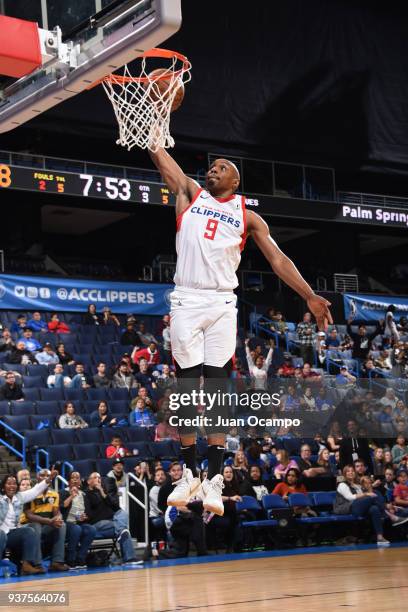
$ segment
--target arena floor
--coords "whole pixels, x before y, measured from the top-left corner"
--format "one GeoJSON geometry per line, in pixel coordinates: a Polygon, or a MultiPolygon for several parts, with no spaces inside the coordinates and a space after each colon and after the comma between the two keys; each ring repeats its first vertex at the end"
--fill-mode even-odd
{"type": "MultiPolygon", "coordinates": [[[[393,612],[407,609],[408,587],[408,546],[396,546],[389,549],[362,547],[358,549],[308,554],[279,553],[275,552],[221,556],[214,562],[206,558],[161,562],[142,569],[97,571],[90,573],[73,573],[52,579],[48,577],[34,580],[9,579],[0,586],[0,596],[2,591],[42,591],[69,590],[69,610],[77,612],[110,612],[117,609],[123,612],[165,612],[188,611],[245,612],[254,608],[259,612],[278,606],[286,612],[310,612],[320,609],[354,608],[360,612],[393,612]]],[[[48,611],[68,609],[62,607],[46,606],[48,611]]],[[[26,607],[25,610],[38,610],[44,607],[26,607]]]]}

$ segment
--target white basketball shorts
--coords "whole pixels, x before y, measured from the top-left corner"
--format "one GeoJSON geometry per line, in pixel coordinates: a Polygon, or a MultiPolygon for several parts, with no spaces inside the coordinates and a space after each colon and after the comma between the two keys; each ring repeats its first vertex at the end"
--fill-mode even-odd
{"type": "Polygon", "coordinates": [[[170,296],[171,307],[170,312],[170,330],[172,354],[179,366],[183,369],[202,364],[218,367],[223,367],[234,355],[236,346],[237,320],[236,295],[231,292],[220,292],[212,290],[200,290],[176,287],[170,296]]]}

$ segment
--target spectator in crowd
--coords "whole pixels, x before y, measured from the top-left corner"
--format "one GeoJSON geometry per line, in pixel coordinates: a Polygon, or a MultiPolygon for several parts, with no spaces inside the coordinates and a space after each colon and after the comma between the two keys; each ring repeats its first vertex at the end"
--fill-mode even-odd
{"type": "Polygon", "coordinates": [[[155,470],[154,477],[154,484],[149,492],[149,517],[150,527],[153,534],[151,539],[157,538],[157,533],[161,534],[163,531],[165,526],[164,517],[164,512],[158,507],[158,499],[160,490],[166,481],[166,472],[161,468],[155,470]]]}
{"type": "Polygon", "coordinates": [[[408,335],[408,319],[406,316],[402,316],[403,317],[400,317],[398,325],[397,323],[397,328],[401,335],[408,335]]]}
{"type": "MultiPolygon", "coordinates": [[[[65,553],[64,546],[65,548],[66,525],[62,517],[59,505],[59,494],[53,489],[49,487],[44,490],[31,501],[29,506],[25,505],[24,512],[20,518],[20,523],[23,524],[27,523],[31,528],[35,530],[40,541],[49,540],[52,544],[51,563],[48,571],[66,571],[70,568],[64,563],[65,553]]],[[[37,482],[48,481],[51,474],[50,470],[44,469],[38,472],[37,477],[37,482]]],[[[41,565],[41,547],[38,548],[38,556],[34,565],[41,565]]]]}
{"type": "Polygon", "coordinates": [[[134,468],[134,472],[137,478],[143,482],[149,490],[153,485],[153,480],[152,475],[150,471],[150,467],[148,462],[144,461],[140,461],[136,463],[134,468]]]}
{"type": "Polygon", "coordinates": [[[100,362],[97,366],[97,373],[93,377],[93,384],[95,388],[109,388],[112,386],[112,382],[111,378],[107,375],[106,368],[106,363],[100,362]]]}
{"type": "Polygon", "coordinates": [[[398,435],[396,439],[396,444],[391,448],[393,464],[395,464],[398,469],[401,462],[403,458],[408,458],[408,446],[406,442],[406,438],[402,435],[398,435]]]}
{"type": "Polygon", "coordinates": [[[374,359],[374,363],[375,367],[386,373],[391,371],[392,367],[390,352],[389,350],[382,350],[377,358],[374,359]]]}
{"type": "Polygon", "coordinates": [[[62,364],[59,363],[54,366],[54,374],[49,375],[47,379],[47,388],[69,388],[71,385],[71,377],[64,375],[64,369],[62,364]]]}
{"type": "Polygon", "coordinates": [[[217,537],[217,529],[222,531],[225,540],[226,548],[226,552],[230,552],[232,549],[237,552],[239,548],[239,536],[237,530],[237,524],[238,520],[236,506],[238,502],[242,501],[242,497],[240,493],[240,482],[231,466],[224,466],[222,474],[224,479],[224,487],[222,493],[222,499],[224,507],[224,514],[222,517],[218,516],[214,516],[210,524],[210,529],[214,529],[215,533],[215,537],[217,537]]]}
{"type": "Polygon", "coordinates": [[[108,479],[102,482],[100,475],[94,471],[87,479],[88,488],[85,494],[85,512],[88,518],[90,524],[94,526],[97,532],[104,534],[108,537],[111,537],[113,533],[117,536],[121,551],[122,557],[124,563],[136,563],[136,560],[131,537],[128,529],[128,517],[125,511],[120,508],[119,499],[115,485],[108,479]]]}
{"type": "Polygon", "coordinates": [[[328,335],[327,336],[326,341],[326,345],[328,350],[339,350],[340,348],[341,342],[336,328],[332,328],[328,335]]]}
{"type": "Polygon", "coordinates": [[[394,318],[394,314],[396,310],[395,305],[389,305],[387,309],[385,317],[384,334],[384,338],[389,338],[391,342],[398,342],[400,338],[400,334],[398,330],[397,325],[394,318]]]}
{"type": "Polygon", "coordinates": [[[372,359],[370,358],[365,361],[361,369],[361,377],[364,378],[384,378],[383,374],[380,370],[376,368],[372,359]]]}
{"type": "Polygon", "coordinates": [[[79,415],[76,414],[75,405],[69,401],[65,403],[64,410],[66,412],[59,417],[58,424],[61,429],[80,429],[87,428],[88,426],[87,422],[79,415]]]}
{"type": "Polygon", "coordinates": [[[246,346],[246,354],[248,365],[248,367],[252,382],[252,388],[258,390],[266,390],[267,388],[268,371],[271,364],[273,352],[273,348],[270,346],[266,359],[262,356],[258,356],[253,359],[249,348],[249,342],[248,338],[245,342],[246,346]]]}
{"type": "Polygon", "coordinates": [[[299,469],[296,460],[290,459],[287,451],[283,449],[279,449],[276,454],[276,458],[278,462],[274,470],[274,475],[276,479],[280,480],[284,480],[285,477],[288,470],[292,468],[299,469]]]}
{"type": "Polygon", "coordinates": [[[282,365],[278,368],[277,372],[277,376],[279,377],[286,378],[290,378],[294,376],[295,370],[295,369],[292,362],[292,356],[288,353],[284,353],[284,361],[282,365]]]}
{"type": "Polygon", "coordinates": [[[105,453],[106,454],[106,458],[111,459],[124,458],[122,457],[132,456],[132,454],[123,444],[121,437],[118,435],[114,435],[111,440],[111,444],[107,446],[105,453]]]}
{"type": "Polygon", "coordinates": [[[139,324],[137,333],[139,337],[139,341],[138,344],[147,347],[152,343],[156,345],[158,345],[159,344],[155,337],[149,332],[146,329],[144,322],[139,323],[139,324]]]}
{"type": "Polygon", "coordinates": [[[297,396],[295,387],[293,385],[289,385],[287,389],[287,394],[284,395],[282,399],[282,403],[281,403],[283,411],[289,411],[298,410],[300,407],[300,398],[297,396]]]}
{"type": "Polygon", "coordinates": [[[35,358],[38,364],[45,365],[50,365],[59,363],[60,361],[58,356],[50,343],[46,343],[41,351],[36,354],[35,358]]]}
{"type": "Polygon", "coordinates": [[[169,467],[168,474],[169,476],[165,483],[161,487],[158,496],[157,504],[161,511],[165,514],[167,507],[167,500],[168,496],[172,493],[175,484],[181,479],[183,470],[179,462],[174,460],[169,467]]]}
{"type": "Polygon", "coordinates": [[[21,314],[17,315],[17,320],[12,322],[10,329],[11,333],[17,334],[18,336],[22,335],[27,326],[27,320],[25,315],[21,314]]]}
{"type": "Polygon", "coordinates": [[[90,421],[91,427],[111,427],[116,425],[117,419],[110,414],[106,401],[102,400],[99,403],[97,410],[91,413],[90,417],[90,421]]]}
{"type": "Polygon", "coordinates": [[[142,386],[147,388],[147,387],[151,388],[154,383],[154,377],[150,374],[149,369],[148,363],[147,363],[146,359],[141,359],[139,365],[139,372],[136,373],[135,378],[138,384],[142,386]]]}
{"type": "Polygon", "coordinates": [[[343,388],[350,388],[354,387],[357,379],[348,370],[347,366],[344,365],[340,367],[340,372],[336,376],[336,384],[343,388]]]}
{"type": "Polygon", "coordinates": [[[318,390],[317,395],[315,400],[316,406],[316,410],[319,411],[325,411],[330,409],[334,406],[328,395],[327,389],[323,386],[321,386],[318,390]]]}
{"type": "Polygon", "coordinates": [[[367,332],[366,326],[362,324],[358,326],[358,333],[354,333],[351,327],[352,318],[349,318],[347,322],[347,332],[353,342],[352,357],[361,361],[365,361],[371,348],[371,344],[373,339],[382,332],[382,327],[380,323],[377,323],[375,331],[369,334],[367,332]]]}
{"type": "Polygon", "coordinates": [[[152,342],[147,348],[134,349],[131,356],[134,363],[138,365],[141,359],[145,359],[149,366],[157,365],[161,362],[160,355],[156,344],[152,342]]]}
{"type": "Polygon", "coordinates": [[[398,483],[393,491],[395,505],[401,508],[408,508],[408,471],[405,469],[400,469],[397,474],[397,479],[398,483]]]}
{"type": "Polygon", "coordinates": [[[375,449],[374,454],[372,461],[373,469],[373,473],[374,477],[380,477],[384,476],[385,468],[384,449],[379,447],[375,449]]]}
{"type": "MultiPolygon", "coordinates": [[[[318,367],[324,367],[326,363],[327,352],[326,339],[326,335],[323,331],[318,331],[316,335],[316,345],[317,361],[318,367]]],[[[330,358],[333,359],[333,353],[330,358]]]]}
{"type": "Polygon", "coordinates": [[[125,331],[122,334],[120,338],[120,344],[126,346],[131,345],[137,347],[140,342],[139,337],[135,329],[135,326],[133,322],[127,322],[125,331]]]}
{"type": "Polygon", "coordinates": [[[16,382],[16,378],[14,372],[8,371],[5,377],[5,384],[0,387],[0,401],[20,401],[24,400],[24,394],[21,385],[16,382]]]}
{"type": "Polygon", "coordinates": [[[299,351],[304,363],[314,363],[314,354],[313,347],[314,343],[315,325],[312,321],[312,316],[310,312],[306,312],[303,317],[303,321],[297,325],[297,329],[296,329],[299,341],[299,351]]]}
{"type": "Polygon", "coordinates": [[[309,381],[309,383],[317,383],[321,381],[321,375],[313,370],[310,364],[310,363],[305,362],[302,368],[302,375],[303,379],[305,379],[309,381]]]}
{"type": "Polygon", "coordinates": [[[1,333],[0,338],[0,352],[12,351],[13,348],[15,348],[15,344],[12,338],[11,333],[8,329],[4,329],[1,333]]]}
{"type": "Polygon", "coordinates": [[[235,454],[233,462],[232,467],[237,476],[238,480],[241,481],[248,475],[249,467],[247,458],[243,450],[238,450],[235,454]]]}
{"type": "Polygon", "coordinates": [[[397,400],[395,408],[393,411],[393,416],[396,418],[401,418],[405,419],[408,418],[408,410],[404,403],[404,401],[397,398],[397,400]]]}
{"type": "Polygon", "coordinates": [[[126,487],[126,481],[127,475],[124,469],[124,464],[122,458],[116,458],[112,464],[112,469],[108,472],[107,477],[111,478],[115,483],[117,488],[126,487]]]}
{"type": "Polygon", "coordinates": [[[337,488],[337,493],[333,509],[335,514],[347,514],[351,513],[355,516],[366,516],[370,518],[376,534],[378,546],[388,546],[391,544],[383,537],[383,528],[382,521],[384,514],[384,503],[379,496],[374,493],[364,492],[357,480],[355,471],[353,465],[346,465],[343,470],[343,477],[344,481],[339,484],[337,488]]]}
{"type": "Polygon", "coordinates": [[[253,464],[250,468],[248,477],[244,479],[240,486],[240,494],[254,497],[260,502],[264,496],[268,494],[268,490],[266,486],[262,483],[262,472],[260,467],[253,464]]]}
{"type": "Polygon", "coordinates": [[[385,394],[381,399],[380,402],[381,405],[387,407],[391,407],[392,409],[396,408],[397,401],[398,399],[395,394],[395,392],[393,388],[390,387],[386,389],[385,394]]]}
{"type": "Polygon", "coordinates": [[[401,378],[405,376],[408,357],[408,352],[406,349],[406,343],[399,341],[400,342],[395,342],[391,352],[391,359],[392,369],[391,373],[393,377],[397,378],[401,378]]]}
{"type": "Polygon", "coordinates": [[[316,409],[316,400],[314,396],[313,397],[313,392],[311,387],[306,387],[304,393],[300,398],[300,405],[306,410],[311,411],[315,411],[316,409]]]}
{"type": "Polygon", "coordinates": [[[370,470],[372,469],[371,454],[367,438],[359,437],[359,434],[357,422],[353,419],[349,419],[347,423],[347,437],[345,437],[340,440],[340,446],[339,450],[340,454],[340,466],[342,470],[347,465],[352,465],[358,459],[363,460],[370,470]]]}
{"type": "Polygon", "coordinates": [[[307,490],[305,486],[301,481],[301,474],[299,470],[294,468],[290,468],[287,472],[285,476],[284,481],[277,484],[271,493],[279,495],[286,501],[287,501],[290,494],[295,493],[300,493],[307,494],[307,490]]]}
{"type": "Polygon", "coordinates": [[[113,378],[113,388],[125,388],[129,390],[133,388],[137,388],[138,384],[134,376],[131,372],[129,367],[126,362],[120,362],[119,368],[117,372],[113,378]]]}
{"type": "Polygon", "coordinates": [[[12,370],[6,370],[0,369],[0,385],[4,383],[6,379],[8,373],[11,372],[15,375],[16,383],[22,385],[22,377],[20,373],[16,371],[12,370]]]}
{"type": "Polygon", "coordinates": [[[163,330],[169,328],[170,324],[170,316],[169,314],[165,314],[159,322],[157,326],[156,332],[159,337],[162,335],[163,330]]]}
{"type": "Polygon", "coordinates": [[[20,520],[24,505],[29,503],[47,490],[53,478],[57,475],[57,471],[52,471],[42,482],[38,482],[34,487],[25,491],[18,492],[17,480],[14,475],[8,474],[2,479],[0,490],[0,560],[4,555],[4,551],[7,547],[18,559],[21,559],[21,575],[45,574],[45,570],[40,564],[36,565],[38,561],[37,556],[40,545],[39,537],[37,531],[28,527],[23,529],[19,528],[20,520]]]}
{"type": "Polygon", "coordinates": [[[158,413],[159,422],[155,430],[155,441],[168,440],[172,440],[178,442],[179,440],[178,430],[177,427],[170,425],[169,420],[172,414],[171,410],[167,409],[158,413]]]}
{"type": "Polygon", "coordinates": [[[32,330],[26,327],[23,331],[22,337],[19,338],[18,342],[23,342],[26,349],[31,352],[35,352],[41,350],[41,345],[39,341],[33,338],[33,334],[32,330]]]}
{"type": "Polygon", "coordinates": [[[31,476],[30,472],[27,468],[23,468],[19,470],[18,469],[16,476],[18,486],[23,479],[27,479],[31,481],[31,476]]]}
{"type": "MultiPolygon", "coordinates": [[[[392,454],[390,450],[389,449],[385,449],[387,450],[384,450],[384,462],[386,467],[390,467],[388,466],[394,467],[393,464],[392,454]]],[[[404,461],[406,460],[402,459],[401,463],[402,465],[404,463],[404,461]]],[[[403,466],[404,468],[406,467],[405,464],[403,465],[405,466],[401,465],[401,466],[400,470],[403,466]]]]}
{"type": "Polygon", "coordinates": [[[68,365],[73,365],[75,362],[72,355],[68,352],[65,350],[65,346],[64,343],[58,343],[56,347],[56,353],[58,357],[60,362],[63,366],[68,365]]]}
{"type": "Polygon", "coordinates": [[[226,451],[229,452],[236,453],[240,448],[240,438],[237,427],[232,427],[226,435],[225,446],[226,451]]]}
{"type": "Polygon", "coordinates": [[[162,368],[162,372],[157,376],[156,381],[157,387],[162,390],[169,389],[174,391],[177,385],[177,380],[174,371],[171,370],[169,365],[163,364],[162,368]]]}
{"type": "Polygon", "coordinates": [[[48,331],[48,327],[46,321],[42,320],[40,312],[36,311],[37,312],[34,312],[31,319],[27,322],[26,326],[30,329],[35,333],[41,332],[44,333],[48,331]]]}
{"type": "Polygon", "coordinates": [[[20,364],[24,365],[29,364],[33,364],[37,363],[36,358],[32,352],[26,348],[25,344],[22,340],[18,340],[15,346],[11,350],[10,356],[8,358],[8,362],[12,364],[20,364]]]}
{"type": "Polygon", "coordinates": [[[106,306],[103,309],[103,313],[102,324],[105,325],[113,325],[119,327],[120,327],[120,322],[118,318],[115,314],[113,314],[110,308],[106,306]]]}
{"type": "Polygon", "coordinates": [[[389,467],[385,469],[384,480],[380,489],[385,498],[388,503],[393,503],[394,499],[394,490],[397,484],[395,477],[395,472],[393,468],[389,467]]]}
{"type": "Polygon", "coordinates": [[[96,528],[88,523],[88,517],[85,511],[85,495],[82,489],[81,477],[79,472],[73,471],[69,474],[68,485],[65,489],[61,490],[60,497],[60,509],[63,519],[66,523],[67,564],[70,569],[87,569],[86,558],[90,547],[97,533],[96,528]]]}
{"type": "Polygon", "coordinates": [[[319,452],[315,468],[325,470],[316,475],[324,477],[331,477],[336,475],[336,465],[330,462],[330,451],[326,448],[322,448],[319,452]]]}
{"type": "Polygon", "coordinates": [[[314,477],[326,474],[326,469],[322,466],[317,466],[317,464],[311,460],[311,455],[312,455],[310,446],[307,444],[302,444],[300,451],[300,459],[297,460],[298,469],[299,469],[303,476],[307,478],[314,477]]]}
{"type": "Polygon", "coordinates": [[[51,318],[48,324],[48,328],[49,332],[61,334],[65,334],[70,333],[70,329],[68,325],[59,319],[59,317],[58,313],[52,313],[51,318]]]}
{"type": "Polygon", "coordinates": [[[71,384],[71,388],[83,389],[87,389],[91,387],[91,380],[85,371],[84,364],[77,362],[75,365],[75,373],[72,379],[71,384]]]}
{"type": "Polygon", "coordinates": [[[99,326],[101,323],[101,319],[100,315],[97,314],[95,304],[89,304],[87,310],[87,311],[83,318],[83,324],[86,325],[99,326]]]}
{"type": "Polygon", "coordinates": [[[340,443],[343,437],[342,432],[339,421],[334,420],[331,424],[327,440],[328,447],[331,452],[339,451],[340,447],[340,443]]]}
{"type": "Polygon", "coordinates": [[[170,316],[165,314],[163,318],[164,326],[161,335],[162,335],[163,345],[163,362],[171,366],[172,360],[171,347],[170,324],[170,316]],[[166,322],[164,320],[166,316],[166,322]]]}
{"type": "Polygon", "coordinates": [[[133,409],[130,413],[129,418],[129,424],[133,426],[146,427],[151,427],[155,426],[156,422],[154,417],[151,411],[147,408],[143,399],[141,398],[137,398],[133,409]]]}

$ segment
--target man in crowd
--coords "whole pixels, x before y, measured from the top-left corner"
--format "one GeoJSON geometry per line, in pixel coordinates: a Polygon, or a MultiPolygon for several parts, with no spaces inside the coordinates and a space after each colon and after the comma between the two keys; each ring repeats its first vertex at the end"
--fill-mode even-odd
{"type": "Polygon", "coordinates": [[[10,329],[11,333],[16,333],[19,337],[23,332],[26,327],[27,320],[25,315],[21,314],[17,315],[17,320],[12,323],[10,329]]]}
{"type": "Polygon", "coordinates": [[[158,507],[158,498],[161,487],[163,486],[167,479],[164,469],[160,468],[155,470],[154,479],[154,485],[149,492],[149,520],[153,535],[151,539],[160,539],[165,531],[164,512],[158,507]]]}
{"type": "Polygon", "coordinates": [[[349,419],[347,423],[347,435],[342,438],[339,442],[340,447],[339,451],[340,459],[340,468],[342,469],[347,465],[353,465],[356,460],[361,459],[370,470],[372,469],[371,454],[367,438],[363,438],[359,437],[358,423],[353,419],[349,419]]]}
{"type": "Polygon", "coordinates": [[[98,534],[104,535],[108,537],[116,536],[120,545],[123,562],[129,564],[141,564],[136,560],[132,541],[128,527],[128,517],[126,512],[120,508],[116,485],[109,479],[103,483],[99,474],[95,472],[89,475],[87,482],[88,486],[85,496],[85,512],[88,518],[90,524],[94,526],[98,534]]]}
{"type": "Polygon", "coordinates": [[[148,365],[147,360],[143,358],[140,360],[139,367],[139,372],[136,373],[135,378],[137,382],[140,386],[145,387],[151,389],[153,385],[155,385],[154,381],[154,377],[150,374],[148,365]]]}
{"type": "Polygon", "coordinates": [[[351,374],[348,370],[347,366],[341,366],[340,368],[340,372],[336,376],[336,384],[342,387],[343,388],[350,388],[354,386],[356,382],[356,377],[351,374]]]}
{"type": "Polygon", "coordinates": [[[71,384],[71,388],[84,389],[88,389],[91,385],[91,381],[87,374],[85,373],[85,369],[83,363],[76,363],[75,368],[75,373],[72,379],[71,384]]]}
{"type": "MultiPolygon", "coordinates": [[[[20,521],[23,525],[26,523],[37,532],[40,540],[49,540],[52,542],[51,563],[49,571],[66,571],[70,568],[64,563],[65,552],[64,548],[65,544],[66,529],[66,525],[62,517],[59,505],[59,494],[51,488],[48,488],[25,507],[24,512],[20,521]]],[[[37,473],[37,481],[40,482],[49,478],[51,473],[48,469],[43,469],[37,473]]],[[[42,555],[39,549],[35,565],[41,564],[42,555]]]]}
{"type": "Polygon", "coordinates": [[[97,365],[97,373],[93,377],[93,383],[95,388],[109,388],[112,386],[112,382],[111,378],[107,375],[106,370],[106,364],[102,362],[97,365]]]}
{"type": "Polygon", "coordinates": [[[64,376],[64,369],[62,364],[57,363],[54,368],[54,374],[50,374],[47,379],[47,388],[69,388],[71,385],[71,380],[69,376],[64,376]]]}
{"type": "Polygon", "coordinates": [[[125,362],[120,362],[119,368],[117,372],[113,378],[113,388],[125,388],[129,390],[132,388],[137,388],[138,384],[130,370],[128,364],[125,362]]]}
{"type": "Polygon", "coordinates": [[[162,373],[157,376],[156,381],[157,385],[159,389],[164,390],[169,388],[174,390],[177,384],[177,380],[174,372],[170,370],[170,366],[165,363],[162,367],[162,373]]]}
{"type": "Polygon", "coordinates": [[[120,344],[126,346],[131,345],[135,347],[140,346],[140,339],[138,333],[136,332],[134,323],[132,321],[128,321],[126,325],[126,329],[122,334],[120,340],[120,344]]]}
{"type": "Polygon", "coordinates": [[[137,332],[139,339],[138,345],[142,345],[145,347],[149,346],[151,343],[155,343],[157,345],[158,343],[155,337],[151,333],[146,331],[145,325],[142,321],[138,326],[138,330],[137,332]]]}
{"type": "Polygon", "coordinates": [[[85,495],[82,489],[81,478],[79,472],[74,471],[70,473],[67,487],[61,491],[60,498],[60,508],[62,516],[66,523],[67,563],[70,569],[86,569],[86,558],[90,547],[96,535],[96,528],[88,523],[88,518],[85,511],[85,495]]]}
{"type": "Polygon", "coordinates": [[[22,365],[31,364],[36,364],[36,359],[34,355],[31,351],[27,349],[25,344],[22,340],[18,340],[15,346],[16,347],[12,347],[10,356],[8,358],[8,362],[14,364],[24,364],[22,365]]]}
{"type": "Polygon", "coordinates": [[[28,321],[26,326],[34,332],[48,332],[48,327],[46,322],[42,320],[40,312],[34,312],[31,319],[28,321]]]}
{"type": "Polygon", "coordinates": [[[366,327],[364,324],[358,325],[358,333],[353,332],[351,325],[353,319],[349,318],[347,322],[347,332],[353,342],[352,355],[353,358],[362,361],[366,360],[371,347],[372,340],[378,335],[382,333],[382,326],[380,322],[378,322],[374,331],[368,335],[366,327]]]}
{"type": "Polygon", "coordinates": [[[23,331],[22,337],[19,338],[19,341],[23,342],[25,346],[25,347],[28,351],[33,352],[41,350],[42,347],[39,341],[34,338],[32,330],[27,327],[25,327],[23,331]]]}
{"type": "Polygon", "coordinates": [[[299,349],[300,355],[303,359],[304,363],[314,363],[314,353],[313,348],[314,342],[314,338],[316,326],[312,321],[312,316],[310,312],[306,312],[303,317],[303,321],[297,325],[297,333],[299,341],[299,349]]]}
{"type": "Polygon", "coordinates": [[[132,353],[132,358],[135,364],[139,364],[141,359],[145,359],[149,365],[157,365],[161,362],[160,355],[156,344],[152,341],[147,348],[143,348],[136,350],[132,353]]]}
{"type": "Polygon", "coordinates": [[[4,329],[1,334],[0,339],[0,352],[2,352],[11,351],[15,346],[15,344],[11,336],[11,332],[7,329],[4,329]]]}
{"type": "Polygon", "coordinates": [[[174,484],[178,482],[181,479],[183,471],[181,466],[179,462],[175,461],[176,462],[172,462],[169,468],[169,476],[166,481],[166,482],[162,484],[158,493],[157,505],[163,514],[165,514],[167,507],[167,499],[174,489],[174,484]]]}
{"type": "Polygon", "coordinates": [[[112,464],[112,470],[108,471],[107,477],[113,479],[118,489],[121,487],[126,487],[126,478],[127,474],[124,470],[124,466],[122,458],[116,458],[112,464]]]}
{"type": "Polygon", "coordinates": [[[24,394],[21,385],[16,382],[16,377],[14,372],[7,371],[5,378],[5,384],[0,387],[0,401],[19,401],[24,400],[24,394]]]}
{"type": "Polygon", "coordinates": [[[35,357],[37,362],[42,365],[50,365],[59,363],[59,358],[50,343],[46,343],[43,348],[43,350],[37,353],[35,357]]]}
{"type": "Polygon", "coordinates": [[[308,381],[308,383],[317,383],[321,381],[321,375],[313,370],[312,369],[310,363],[305,362],[303,366],[302,371],[302,377],[308,381]]]}
{"type": "Polygon", "coordinates": [[[308,478],[317,476],[325,474],[326,472],[325,468],[317,466],[311,459],[311,449],[309,445],[303,444],[300,450],[300,458],[297,462],[299,469],[304,477],[308,478]]]}

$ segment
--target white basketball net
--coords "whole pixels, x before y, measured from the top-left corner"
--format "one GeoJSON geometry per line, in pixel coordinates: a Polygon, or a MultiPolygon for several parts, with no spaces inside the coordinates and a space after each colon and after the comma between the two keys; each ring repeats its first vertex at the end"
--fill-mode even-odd
{"type": "Polygon", "coordinates": [[[130,150],[135,146],[155,152],[160,148],[170,148],[175,145],[169,129],[171,109],[179,86],[191,80],[191,66],[187,59],[180,68],[180,59],[176,56],[169,58],[171,65],[159,76],[149,76],[146,64],[149,56],[142,58],[141,74],[137,77],[133,77],[126,64],[122,75],[113,74],[103,79],[102,84],[112,104],[119,127],[119,137],[116,143],[130,150]],[[166,79],[165,84],[166,88],[162,93],[157,83],[166,79]]]}

